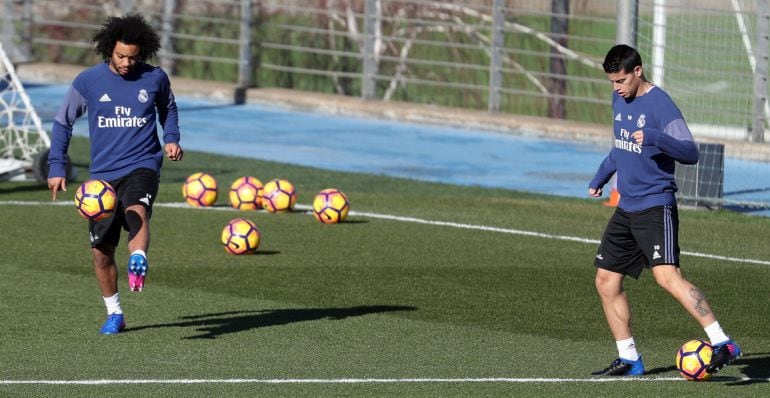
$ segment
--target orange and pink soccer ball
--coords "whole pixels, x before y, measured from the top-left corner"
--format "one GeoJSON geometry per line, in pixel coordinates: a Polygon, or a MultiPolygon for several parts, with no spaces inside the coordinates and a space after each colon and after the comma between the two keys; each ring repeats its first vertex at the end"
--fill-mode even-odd
{"type": "Polygon", "coordinates": [[[275,179],[266,183],[263,188],[262,199],[263,206],[267,211],[272,213],[279,212],[286,212],[292,210],[297,200],[297,193],[292,183],[284,179],[275,179]]]}
{"type": "Polygon", "coordinates": [[[706,371],[711,361],[713,348],[710,343],[702,340],[690,340],[682,345],[678,350],[676,354],[676,367],[679,371],[681,376],[688,380],[695,381],[705,381],[711,379],[711,374],[706,371]]]}
{"type": "Polygon", "coordinates": [[[216,202],[218,194],[218,187],[216,179],[209,174],[200,172],[190,175],[186,180],[182,189],[182,193],[185,200],[188,204],[194,207],[206,207],[211,206],[216,202]]]}
{"type": "Polygon", "coordinates": [[[254,177],[248,176],[244,176],[235,180],[230,187],[229,196],[230,203],[232,207],[241,210],[255,210],[263,208],[262,201],[263,189],[263,185],[261,181],[254,177]]]}
{"type": "Polygon", "coordinates": [[[221,235],[221,242],[228,253],[236,255],[252,254],[256,251],[260,243],[261,238],[261,234],[255,223],[245,218],[237,218],[230,221],[223,229],[221,235]]]}
{"type": "Polygon", "coordinates": [[[350,209],[350,205],[347,196],[342,192],[335,188],[328,188],[321,191],[315,196],[312,207],[312,211],[315,218],[320,222],[326,224],[333,224],[343,222],[346,218],[350,209]]]}
{"type": "Polygon", "coordinates": [[[80,185],[75,193],[75,205],[80,215],[85,218],[95,221],[103,219],[111,215],[115,210],[117,202],[117,194],[110,184],[105,181],[97,179],[89,179],[80,185]]]}

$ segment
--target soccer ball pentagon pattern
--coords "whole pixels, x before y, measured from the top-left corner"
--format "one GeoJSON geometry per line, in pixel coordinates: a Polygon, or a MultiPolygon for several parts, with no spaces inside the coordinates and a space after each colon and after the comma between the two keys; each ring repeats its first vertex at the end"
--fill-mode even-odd
{"type": "Polygon", "coordinates": [[[211,206],[216,202],[218,194],[218,188],[217,183],[213,176],[206,173],[199,172],[189,176],[183,186],[182,192],[184,198],[188,204],[194,207],[204,207],[211,206]]]}
{"type": "Polygon", "coordinates": [[[223,229],[221,235],[221,242],[227,252],[235,255],[252,254],[257,250],[261,239],[261,234],[256,225],[250,220],[243,218],[237,218],[230,221],[223,229]]]}
{"type": "Polygon", "coordinates": [[[297,195],[294,187],[292,183],[284,179],[276,179],[268,182],[264,185],[262,203],[264,208],[270,212],[284,212],[292,210],[297,200],[297,195]]]}
{"type": "Polygon", "coordinates": [[[234,208],[242,210],[253,210],[262,209],[262,195],[263,185],[260,180],[250,176],[245,176],[235,180],[231,186],[229,193],[229,197],[231,205],[234,208]]]}
{"type": "Polygon", "coordinates": [[[346,218],[350,208],[349,202],[347,196],[342,192],[334,188],[330,188],[320,191],[315,197],[313,203],[313,214],[316,219],[322,223],[331,224],[343,222],[346,218]]]}
{"type": "Polygon", "coordinates": [[[114,212],[117,201],[117,194],[108,182],[96,179],[89,179],[80,185],[75,194],[75,205],[80,215],[85,218],[96,221],[106,218],[114,212]]]}
{"type": "Polygon", "coordinates": [[[711,361],[712,353],[712,347],[708,342],[701,340],[690,340],[682,345],[678,350],[676,356],[676,367],[679,371],[681,376],[688,380],[699,381],[705,381],[710,379],[711,375],[706,370],[711,361]]]}

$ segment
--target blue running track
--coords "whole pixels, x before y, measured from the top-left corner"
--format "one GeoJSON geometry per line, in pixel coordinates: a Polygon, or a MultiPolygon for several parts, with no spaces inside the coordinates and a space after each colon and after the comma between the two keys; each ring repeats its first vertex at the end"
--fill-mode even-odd
{"type": "MultiPolygon", "coordinates": [[[[519,135],[359,118],[335,116],[247,104],[239,106],[218,102],[178,97],[183,149],[270,160],[333,170],[378,174],[454,184],[504,188],[571,197],[587,198],[587,184],[607,152],[593,144],[523,137],[519,135]]],[[[758,189],[750,169],[761,169],[757,162],[726,158],[724,191],[727,198],[739,200],[770,202],[770,189],[758,189]]],[[[48,129],[67,89],[67,85],[40,85],[28,84],[26,88],[35,107],[48,129]]],[[[86,118],[81,118],[75,126],[75,135],[87,136],[86,118]]],[[[770,211],[762,211],[755,214],[770,215],[770,211]]]]}

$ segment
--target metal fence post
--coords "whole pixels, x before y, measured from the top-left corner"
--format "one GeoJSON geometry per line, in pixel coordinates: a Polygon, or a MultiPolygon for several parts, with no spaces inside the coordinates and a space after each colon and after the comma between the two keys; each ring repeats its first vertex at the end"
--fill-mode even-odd
{"type": "Polygon", "coordinates": [[[162,14],[160,38],[161,38],[161,50],[159,54],[161,66],[166,72],[173,75],[174,73],[175,62],[171,55],[175,53],[172,38],[174,30],[173,16],[176,9],[177,1],[175,0],[165,0],[162,14]]]}
{"type": "Polygon", "coordinates": [[[24,1],[22,13],[22,27],[21,38],[22,44],[20,45],[22,50],[28,57],[32,57],[33,49],[32,45],[33,39],[33,1],[24,1]]]}
{"type": "Polygon", "coordinates": [[[618,0],[617,5],[616,42],[619,44],[626,44],[635,48],[637,44],[638,6],[638,0],[618,0]]]}
{"type": "Polygon", "coordinates": [[[252,62],[251,40],[252,36],[251,32],[253,19],[251,0],[241,0],[240,30],[239,45],[238,83],[235,92],[234,103],[241,104],[245,103],[247,90],[251,86],[252,62]]]}
{"type": "Polygon", "coordinates": [[[764,142],[764,133],[767,117],[765,110],[767,101],[768,85],[768,38],[770,27],[770,7],[768,0],[757,0],[757,19],[756,26],[757,32],[755,50],[755,57],[756,67],[754,77],[754,114],[752,130],[748,139],[753,142],[764,142]]]}
{"type": "Polygon", "coordinates": [[[14,7],[13,6],[13,0],[5,0],[3,3],[3,12],[2,19],[0,19],[0,24],[2,24],[2,29],[0,29],[0,41],[5,49],[12,55],[13,49],[12,45],[13,43],[13,37],[15,36],[13,22],[14,7]]]}
{"type": "Polygon", "coordinates": [[[375,48],[374,42],[375,40],[375,28],[376,0],[366,0],[364,12],[363,59],[362,94],[362,98],[367,99],[373,99],[376,95],[376,83],[377,65],[374,52],[375,48]]]}
{"type": "Polygon", "coordinates": [[[504,46],[504,26],[505,22],[504,7],[504,0],[494,0],[493,9],[492,42],[490,62],[490,72],[488,94],[488,111],[491,113],[500,113],[502,77],[502,49],[504,46]]]}

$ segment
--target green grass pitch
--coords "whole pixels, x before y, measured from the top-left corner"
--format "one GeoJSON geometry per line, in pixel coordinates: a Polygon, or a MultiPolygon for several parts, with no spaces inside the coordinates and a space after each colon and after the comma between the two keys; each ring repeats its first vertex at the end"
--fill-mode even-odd
{"type": "MultiPolygon", "coordinates": [[[[592,261],[598,239],[612,211],[593,200],[549,197],[505,190],[452,186],[370,175],[334,172],[274,163],[189,152],[182,163],[165,163],[157,204],[181,203],[181,185],[187,175],[204,170],[219,179],[220,195],[215,211],[157,205],[153,216],[149,275],[144,293],[129,293],[122,267],[127,258],[124,235],[119,249],[120,289],[128,326],[124,334],[109,337],[97,334],[105,312],[91,267],[86,224],[71,205],[74,182],[58,200],[66,205],[53,206],[46,188],[32,183],[0,182],[0,271],[0,396],[302,396],[688,396],[757,396],[766,394],[770,375],[770,332],[766,324],[770,310],[770,247],[767,243],[770,219],[717,211],[681,210],[681,243],[684,274],[705,292],[725,329],[740,342],[746,355],[707,383],[681,382],[674,368],[675,349],[690,338],[706,338],[703,331],[672,298],[655,285],[649,272],[625,284],[632,303],[636,339],[650,375],[635,381],[591,378],[590,371],[606,366],[617,354],[594,290],[592,261]],[[283,177],[296,184],[300,204],[309,205],[316,192],[329,187],[339,188],[349,196],[353,212],[342,225],[322,225],[305,211],[277,214],[228,210],[226,192],[233,179],[249,174],[263,181],[283,177]],[[230,219],[243,216],[257,223],[263,235],[258,255],[229,256],[218,243],[220,231],[230,219]],[[492,231],[373,217],[368,213],[498,228],[492,231]],[[719,259],[713,256],[758,260],[764,264],[719,259]],[[554,239],[553,235],[583,238],[590,242],[554,239]],[[505,231],[537,232],[550,236],[529,236],[505,231]]],[[[86,177],[87,141],[75,138],[70,150],[81,180],[86,177]]]]}

